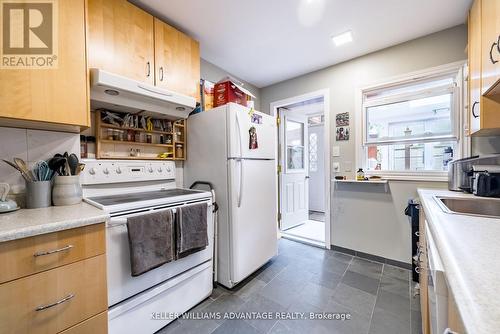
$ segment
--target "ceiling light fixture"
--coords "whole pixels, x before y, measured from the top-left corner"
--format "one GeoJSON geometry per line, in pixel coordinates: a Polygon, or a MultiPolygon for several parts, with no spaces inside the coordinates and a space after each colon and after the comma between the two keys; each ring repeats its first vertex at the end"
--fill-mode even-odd
{"type": "Polygon", "coordinates": [[[352,36],[352,32],[350,31],[351,30],[347,31],[338,35],[334,36],[331,37],[333,42],[337,47],[347,43],[352,42],[353,38],[352,36]]]}

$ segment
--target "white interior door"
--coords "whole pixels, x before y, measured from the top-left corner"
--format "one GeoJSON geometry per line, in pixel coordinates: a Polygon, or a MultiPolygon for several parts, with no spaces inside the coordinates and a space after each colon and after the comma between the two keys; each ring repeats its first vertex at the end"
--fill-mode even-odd
{"type": "Polygon", "coordinates": [[[309,201],[308,150],[307,141],[308,135],[307,120],[306,116],[288,113],[281,108],[280,143],[282,172],[280,185],[281,189],[281,230],[285,230],[298,225],[308,220],[309,208],[309,201]]]}

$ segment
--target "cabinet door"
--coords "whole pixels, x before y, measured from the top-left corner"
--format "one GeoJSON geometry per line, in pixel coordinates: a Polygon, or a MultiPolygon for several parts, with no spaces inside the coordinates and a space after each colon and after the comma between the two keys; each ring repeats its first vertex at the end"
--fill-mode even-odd
{"type": "Polygon", "coordinates": [[[482,46],[482,93],[485,94],[500,77],[500,46],[497,45],[500,41],[500,0],[482,0],[481,11],[481,24],[482,46]]]}
{"type": "Polygon", "coordinates": [[[469,106],[470,128],[470,132],[471,134],[480,130],[480,111],[482,106],[480,105],[481,95],[481,4],[482,0],[476,0],[473,5],[469,13],[469,39],[468,48],[469,70],[469,106]]]}
{"type": "Polygon", "coordinates": [[[200,77],[200,60],[199,43],[195,40],[163,22],[155,18],[155,58],[156,70],[155,79],[156,86],[160,87],[199,99],[200,77]]]}
{"type": "Polygon", "coordinates": [[[421,319],[422,319],[422,334],[430,334],[430,325],[428,305],[428,283],[427,256],[426,235],[427,231],[425,229],[425,216],[423,208],[421,206],[419,217],[419,246],[420,252],[419,265],[420,275],[419,273],[420,293],[421,319]]]}
{"type": "Polygon", "coordinates": [[[85,49],[85,0],[67,0],[59,1],[56,13],[58,25],[57,33],[58,55],[58,63],[56,69],[0,69],[0,117],[29,121],[36,121],[81,126],[90,126],[90,114],[88,109],[87,80],[85,49]]]}
{"type": "Polygon", "coordinates": [[[88,55],[90,68],[97,68],[143,82],[154,84],[154,47],[153,16],[124,0],[88,0],[89,5],[88,14],[88,55]]]}

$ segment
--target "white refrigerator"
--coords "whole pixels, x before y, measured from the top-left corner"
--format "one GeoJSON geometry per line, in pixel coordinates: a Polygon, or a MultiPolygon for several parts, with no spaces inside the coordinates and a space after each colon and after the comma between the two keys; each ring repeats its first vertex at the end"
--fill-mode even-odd
{"type": "Polygon", "coordinates": [[[277,254],[277,188],[276,143],[277,131],[275,117],[231,103],[224,106],[193,115],[187,121],[188,134],[187,139],[187,159],[184,166],[184,184],[189,187],[194,181],[207,181],[213,184],[219,208],[217,234],[217,281],[226,287],[231,288],[249,276],[277,254]]]}

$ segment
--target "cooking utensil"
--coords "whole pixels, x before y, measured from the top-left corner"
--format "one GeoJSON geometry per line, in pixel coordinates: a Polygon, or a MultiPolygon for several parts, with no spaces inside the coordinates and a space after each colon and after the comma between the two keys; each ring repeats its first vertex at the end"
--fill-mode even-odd
{"type": "Polygon", "coordinates": [[[28,175],[24,174],[22,170],[15,164],[7,160],[3,159],[1,160],[3,161],[21,173],[22,177],[28,182],[30,182],[28,175]]]}
{"type": "Polygon", "coordinates": [[[66,161],[66,160],[64,157],[60,156],[55,156],[49,160],[48,164],[50,169],[52,170],[59,175],[63,176],[63,166],[65,165],[66,161]]]}
{"type": "Polygon", "coordinates": [[[76,175],[78,175],[84,170],[85,166],[85,164],[83,163],[79,163],[76,171],[76,175]]]}
{"type": "Polygon", "coordinates": [[[27,181],[31,182],[35,181],[35,177],[31,171],[26,164],[25,161],[19,158],[14,158],[14,162],[15,164],[19,169],[27,181]]]}
{"type": "Polygon", "coordinates": [[[69,166],[69,170],[72,176],[73,175],[77,175],[77,169],[79,165],[79,160],[76,154],[72,153],[67,158],[69,166]]]}
{"type": "Polygon", "coordinates": [[[52,172],[47,162],[42,160],[36,163],[33,169],[33,173],[34,173],[38,181],[49,181],[52,177],[52,172]]]}

